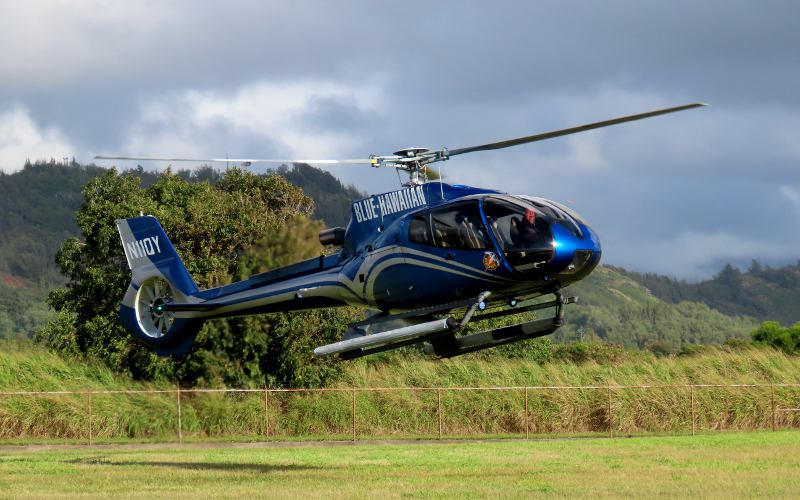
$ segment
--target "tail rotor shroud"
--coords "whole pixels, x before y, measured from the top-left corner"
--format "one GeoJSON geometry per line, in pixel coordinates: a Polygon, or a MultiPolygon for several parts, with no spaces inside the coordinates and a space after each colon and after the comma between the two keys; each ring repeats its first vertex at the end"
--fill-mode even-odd
{"type": "Polygon", "coordinates": [[[143,334],[153,338],[163,338],[169,331],[175,321],[175,312],[165,310],[164,305],[174,301],[172,288],[165,280],[159,277],[153,277],[142,283],[137,293],[136,308],[136,315],[138,324],[143,334]]]}

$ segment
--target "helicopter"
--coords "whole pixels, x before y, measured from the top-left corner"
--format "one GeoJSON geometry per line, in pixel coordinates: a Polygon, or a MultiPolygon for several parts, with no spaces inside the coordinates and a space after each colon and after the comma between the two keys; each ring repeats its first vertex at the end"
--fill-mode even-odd
{"type": "Polygon", "coordinates": [[[143,215],[116,221],[132,279],[119,308],[120,321],[130,333],[162,356],[185,357],[206,319],[353,305],[372,311],[362,320],[349,324],[340,341],[316,347],[313,355],[350,359],[418,343],[428,355],[445,358],[551,334],[564,324],[564,308],[578,299],[563,292],[566,287],[588,276],[600,262],[602,251],[599,238],[583,217],[563,204],[535,196],[521,195],[428,179],[428,166],[462,154],[500,149],[704,106],[704,103],[693,103],[583,125],[475,146],[432,151],[421,147],[404,148],[390,155],[344,160],[201,159],[123,156],[95,156],[103,160],[221,162],[251,165],[255,163],[366,164],[376,168],[392,167],[409,175],[402,188],[352,202],[349,226],[325,229],[318,234],[321,244],[339,247],[337,252],[251,276],[246,280],[200,291],[156,217],[143,215]],[[469,322],[505,317],[518,323],[468,334],[469,322]],[[525,313],[552,309],[552,317],[539,318],[525,313]]]}

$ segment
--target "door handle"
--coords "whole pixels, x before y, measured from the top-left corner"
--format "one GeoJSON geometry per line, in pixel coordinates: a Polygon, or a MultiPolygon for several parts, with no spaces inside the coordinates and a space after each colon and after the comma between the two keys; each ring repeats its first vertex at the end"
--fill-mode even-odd
{"type": "Polygon", "coordinates": [[[451,251],[448,251],[445,255],[445,259],[450,260],[454,258],[455,258],[455,253],[451,251]]]}

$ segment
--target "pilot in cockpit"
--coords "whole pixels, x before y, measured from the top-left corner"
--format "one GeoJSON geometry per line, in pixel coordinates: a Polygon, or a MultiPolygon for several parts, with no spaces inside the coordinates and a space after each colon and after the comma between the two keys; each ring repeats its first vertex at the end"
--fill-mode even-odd
{"type": "Polygon", "coordinates": [[[532,208],[527,208],[522,219],[515,217],[512,219],[510,235],[512,240],[516,246],[525,248],[530,246],[538,241],[542,235],[540,230],[537,226],[536,211],[532,208]]]}

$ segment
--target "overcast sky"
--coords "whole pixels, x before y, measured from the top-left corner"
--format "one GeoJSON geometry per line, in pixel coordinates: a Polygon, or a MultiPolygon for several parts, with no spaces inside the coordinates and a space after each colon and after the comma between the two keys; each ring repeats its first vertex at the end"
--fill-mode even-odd
{"type": "MultiPolygon", "coordinates": [[[[95,154],[171,155],[212,157],[337,158],[389,153],[405,146],[462,147],[696,101],[709,102],[711,106],[515,148],[462,156],[440,165],[450,181],[545,197],[570,204],[595,227],[604,246],[604,263],[695,280],[713,275],[727,261],[746,265],[752,258],[777,265],[800,260],[800,2],[794,1],[435,1],[294,1],[0,1],[0,168],[7,173],[20,169],[26,159],[74,157],[88,163],[95,154]]],[[[330,167],[344,182],[373,193],[397,188],[396,172],[361,166],[330,167]]]]}

